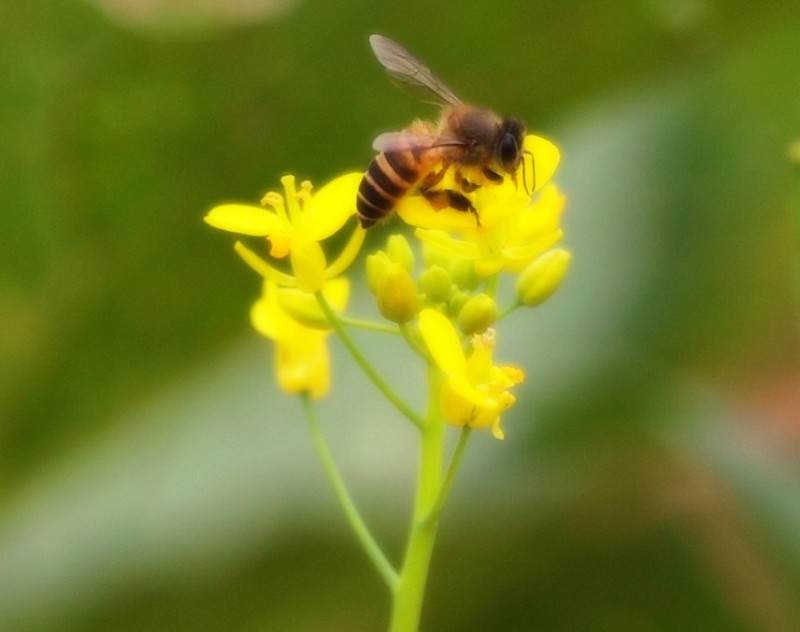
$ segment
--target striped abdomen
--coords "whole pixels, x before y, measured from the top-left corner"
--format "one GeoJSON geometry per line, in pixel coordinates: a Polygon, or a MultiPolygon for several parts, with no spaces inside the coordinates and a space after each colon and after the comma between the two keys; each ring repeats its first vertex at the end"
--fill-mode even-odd
{"type": "Polygon", "coordinates": [[[399,200],[414,188],[439,159],[436,151],[427,151],[421,152],[409,150],[381,152],[371,162],[360,183],[357,198],[357,211],[363,228],[369,228],[391,213],[399,200]]]}

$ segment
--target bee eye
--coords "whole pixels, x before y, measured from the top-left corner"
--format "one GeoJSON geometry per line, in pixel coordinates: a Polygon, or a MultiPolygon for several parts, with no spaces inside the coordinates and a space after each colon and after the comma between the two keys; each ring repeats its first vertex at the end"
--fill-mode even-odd
{"type": "Polygon", "coordinates": [[[514,170],[518,165],[520,155],[519,148],[515,137],[509,133],[504,133],[500,141],[499,148],[499,154],[500,162],[504,169],[510,172],[514,170]]]}

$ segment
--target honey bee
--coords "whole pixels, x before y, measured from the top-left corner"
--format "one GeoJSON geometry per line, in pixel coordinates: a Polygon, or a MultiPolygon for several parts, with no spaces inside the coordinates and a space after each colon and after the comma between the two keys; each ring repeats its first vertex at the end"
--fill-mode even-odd
{"type": "Polygon", "coordinates": [[[371,162],[360,183],[357,198],[357,209],[362,227],[369,228],[391,213],[400,199],[417,188],[436,211],[450,206],[456,210],[473,213],[479,226],[480,219],[474,206],[464,194],[474,191],[484,182],[499,183],[503,181],[503,173],[508,174],[516,181],[516,174],[526,151],[522,148],[527,126],[516,118],[499,116],[490,110],[469,105],[463,102],[423,63],[402,46],[390,39],[379,35],[372,35],[369,40],[374,54],[390,76],[403,86],[418,92],[425,99],[443,107],[438,123],[416,121],[405,130],[381,134],[373,141],[373,149],[379,152],[371,162]],[[460,190],[435,188],[450,167],[454,169],[455,184],[460,190]]]}

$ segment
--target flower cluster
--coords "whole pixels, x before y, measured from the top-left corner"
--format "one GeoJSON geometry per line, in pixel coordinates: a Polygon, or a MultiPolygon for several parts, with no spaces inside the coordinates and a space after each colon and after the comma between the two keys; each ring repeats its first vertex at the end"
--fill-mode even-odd
{"type": "MultiPolygon", "coordinates": [[[[441,375],[440,413],[447,422],[458,427],[490,428],[495,437],[503,438],[500,415],[516,401],[510,390],[525,379],[521,368],[494,364],[497,322],[517,308],[537,306],[556,291],[568,267],[571,254],[557,246],[563,236],[559,220],[566,199],[550,180],[560,162],[557,146],[538,136],[527,136],[521,178],[506,178],[501,184],[486,184],[467,194],[478,215],[447,208],[435,212],[424,197],[412,194],[401,199],[395,213],[413,229],[415,247],[401,233],[389,235],[384,248],[366,257],[367,278],[381,316],[391,323],[380,331],[404,334],[413,348],[427,357],[429,368],[441,375]],[[500,307],[499,276],[513,278],[514,298],[500,307]]],[[[266,253],[260,254],[238,241],[234,248],[247,264],[263,277],[263,293],[250,312],[254,328],[275,343],[277,380],[283,391],[319,398],[329,392],[330,364],[326,340],[333,326],[343,335],[350,283],[343,274],[354,261],[364,241],[365,231],[357,224],[355,202],[361,174],[353,173],[339,177],[312,194],[311,183],[303,182],[298,188],[292,176],[282,178],[284,193],[267,193],[260,207],[228,203],[212,209],[205,220],[216,228],[266,240],[266,253]],[[330,262],[327,253],[329,241],[345,244],[330,262]]],[[[457,188],[456,176],[451,169],[437,187],[457,188]]]]}
{"type": "Polygon", "coordinates": [[[205,217],[206,222],[216,228],[247,236],[266,238],[269,261],[237,240],[235,249],[245,262],[264,278],[262,296],[251,309],[251,321],[257,331],[276,343],[276,374],[280,389],[290,393],[307,393],[314,398],[320,398],[328,393],[330,386],[330,361],[326,341],[331,326],[313,295],[318,292],[340,313],[345,310],[349,294],[349,280],[341,275],[355,259],[364,241],[365,231],[356,225],[345,246],[330,264],[322,244],[343,229],[355,212],[355,190],[361,178],[360,174],[352,173],[335,179],[313,195],[311,182],[303,181],[298,189],[293,175],[281,178],[285,193],[269,192],[262,198],[261,206],[226,204],[215,207],[205,217]]]}

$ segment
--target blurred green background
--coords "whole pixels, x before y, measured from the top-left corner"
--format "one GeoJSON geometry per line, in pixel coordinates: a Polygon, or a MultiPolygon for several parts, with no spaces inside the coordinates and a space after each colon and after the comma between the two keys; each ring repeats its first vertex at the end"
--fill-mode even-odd
{"type": "MultiPolygon", "coordinates": [[[[367,34],[380,31],[405,43],[468,99],[521,117],[564,150],[558,181],[570,197],[564,225],[575,262],[564,286],[548,304],[506,321],[499,357],[528,367],[529,379],[506,423],[505,443],[476,433],[444,519],[424,616],[423,630],[793,631],[800,629],[800,371],[796,226],[800,225],[800,168],[786,152],[800,134],[800,4],[793,0],[744,1],[680,0],[387,2],[300,0],[5,0],[0,12],[0,630],[381,630],[389,598],[341,518],[311,447],[297,402],[275,392],[269,346],[249,329],[247,314],[260,284],[231,251],[231,238],[202,224],[203,213],[221,200],[255,201],[287,171],[320,183],[340,173],[365,168],[374,135],[436,113],[390,87],[368,49],[367,34]]],[[[414,462],[414,433],[383,404],[336,345],[334,395],[322,408],[323,427],[370,524],[397,559],[406,523],[414,462]]],[[[402,350],[365,336],[360,340],[389,375],[403,371],[402,350]]],[[[357,288],[353,311],[370,314],[370,297],[357,288]]]]}

